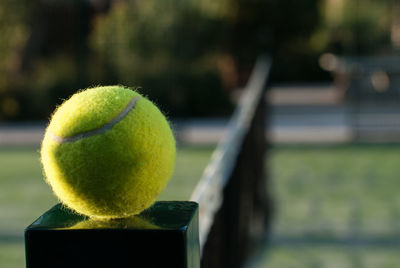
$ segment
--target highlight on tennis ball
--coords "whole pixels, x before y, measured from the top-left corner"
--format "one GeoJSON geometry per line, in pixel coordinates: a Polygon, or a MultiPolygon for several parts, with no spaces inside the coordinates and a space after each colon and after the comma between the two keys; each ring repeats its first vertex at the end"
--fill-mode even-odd
{"type": "Polygon", "coordinates": [[[176,148],[174,136],[167,120],[157,107],[150,101],[135,91],[121,86],[106,86],[86,89],[75,94],[56,109],[46,130],[41,149],[41,160],[47,182],[63,204],[79,213],[95,218],[120,218],[132,216],[151,206],[164,189],[173,172],[175,161],[176,148]]]}

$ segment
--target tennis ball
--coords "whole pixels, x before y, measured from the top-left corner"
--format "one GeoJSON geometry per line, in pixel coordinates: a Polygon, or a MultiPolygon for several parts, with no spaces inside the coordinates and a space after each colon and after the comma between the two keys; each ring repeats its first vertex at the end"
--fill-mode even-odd
{"type": "Polygon", "coordinates": [[[166,119],[156,106],[150,101],[133,90],[120,86],[108,86],[91,88],[77,93],[56,109],[47,128],[42,142],[41,153],[41,160],[47,183],[51,186],[56,195],[64,205],[82,214],[97,218],[121,218],[137,214],[151,205],[163,190],[172,174],[174,167],[176,150],[174,136],[166,119]]]}

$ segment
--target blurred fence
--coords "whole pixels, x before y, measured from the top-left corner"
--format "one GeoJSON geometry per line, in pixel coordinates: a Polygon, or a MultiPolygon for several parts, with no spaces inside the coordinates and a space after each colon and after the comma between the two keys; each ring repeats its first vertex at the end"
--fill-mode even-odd
{"type": "Polygon", "coordinates": [[[264,169],[266,144],[265,137],[265,102],[263,95],[270,67],[270,61],[262,56],[257,62],[255,67],[238,105],[229,123],[227,133],[224,139],[219,143],[203,176],[192,194],[191,200],[198,202],[200,207],[200,243],[202,251],[201,267],[240,267],[245,260],[251,246],[252,238],[261,236],[264,232],[268,222],[270,213],[264,169]]]}
{"type": "Polygon", "coordinates": [[[335,83],[338,90],[343,92],[344,101],[348,106],[349,123],[353,134],[352,140],[356,141],[371,141],[375,142],[384,141],[386,142],[399,141],[400,129],[400,57],[396,56],[339,57],[329,54],[326,69],[332,71],[335,83]]]}

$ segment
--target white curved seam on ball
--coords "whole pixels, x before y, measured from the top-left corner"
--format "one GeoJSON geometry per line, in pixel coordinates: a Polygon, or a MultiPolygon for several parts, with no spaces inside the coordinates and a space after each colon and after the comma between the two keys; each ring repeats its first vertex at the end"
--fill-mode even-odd
{"type": "Polygon", "coordinates": [[[137,100],[140,98],[136,96],[131,99],[131,100],[123,110],[115,117],[110,121],[104,124],[104,125],[99,128],[90,131],[79,133],[73,136],[69,137],[62,137],[55,134],[51,132],[49,132],[50,137],[56,142],[61,143],[74,142],[84,138],[87,138],[98,134],[102,134],[112,129],[114,126],[116,124],[126,117],[131,110],[136,106],[137,100]]]}

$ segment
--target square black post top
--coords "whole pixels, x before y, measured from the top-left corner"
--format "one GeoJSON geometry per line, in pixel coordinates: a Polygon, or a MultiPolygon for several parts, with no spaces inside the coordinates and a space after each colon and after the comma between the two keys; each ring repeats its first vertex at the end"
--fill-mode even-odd
{"type": "Polygon", "coordinates": [[[126,218],[106,220],[99,220],[91,219],[86,216],[77,214],[59,203],[46,212],[29,226],[25,230],[56,230],[96,229],[126,229],[149,230],[174,230],[185,229],[197,212],[198,204],[194,202],[186,201],[160,201],[155,203],[149,208],[138,215],[133,216],[126,218]]]}
{"type": "Polygon", "coordinates": [[[196,202],[176,201],[157,202],[151,207],[138,215],[123,219],[103,220],[95,220],[75,213],[59,204],[55,206],[40,217],[25,230],[26,264],[28,268],[65,267],[83,268],[92,267],[159,267],[196,268],[200,267],[200,258],[198,224],[198,206],[196,202]]]}

